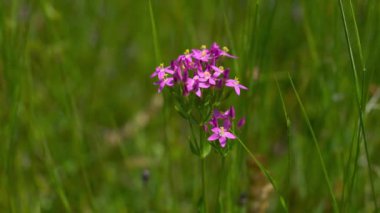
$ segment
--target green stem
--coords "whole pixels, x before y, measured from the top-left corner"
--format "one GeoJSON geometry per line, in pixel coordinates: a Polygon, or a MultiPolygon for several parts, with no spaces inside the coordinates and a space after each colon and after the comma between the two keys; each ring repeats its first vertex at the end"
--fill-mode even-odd
{"type": "Polygon", "coordinates": [[[222,189],[222,183],[224,183],[225,177],[228,174],[224,172],[225,168],[225,157],[222,156],[221,159],[221,166],[219,175],[222,177],[218,179],[218,193],[217,198],[218,208],[218,212],[224,212],[223,209],[222,203],[223,197],[222,189]]]}
{"type": "Polygon", "coordinates": [[[247,147],[241,140],[242,139],[238,138],[237,139],[242,146],[254,161],[257,165],[261,171],[269,181],[272,185],[274,189],[277,193],[279,196],[281,204],[286,213],[287,211],[288,213],[288,208],[286,204],[285,200],[281,194],[280,194],[279,190],[275,181],[269,173],[268,171],[255,156],[247,147]]]}
{"type": "Polygon", "coordinates": [[[207,213],[207,205],[206,192],[205,173],[205,158],[201,158],[201,165],[202,181],[202,190],[203,206],[203,212],[206,213],[207,213]]]}

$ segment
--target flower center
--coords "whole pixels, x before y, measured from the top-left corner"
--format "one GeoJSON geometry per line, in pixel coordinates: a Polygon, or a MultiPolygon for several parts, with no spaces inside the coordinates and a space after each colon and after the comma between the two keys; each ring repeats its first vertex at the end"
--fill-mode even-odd
{"type": "Polygon", "coordinates": [[[186,55],[190,54],[189,53],[189,49],[186,49],[184,53],[186,55]]]}
{"type": "Polygon", "coordinates": [[[225,45],[223,48],[224,53],[225,52],[229,52],[229,50],[225,45]]]}
{"type": "Polygon", "coordinates": [[[239,83],[240,83],[238,78],[236,76],[235,79],[234,85],[235,83],[235,85],[239,85],[239,83]]]}
{"type": "Polygon", "coordinates": [[[224,67],[223,66],[219,66],[220,72],[223,73],[224,71],[224,67]]]}
{"type": "Polygon", "coordinates": [[[206,54],[206,50],[202,50],[201,55],[203,58],[206,54]]]}
{"type": "Polygon", "coordinates": [[[225,131],[224,127],[220,127],[220,136],[224,137],[225,133],[225,131]]]}
{"type": "Polygon", "coordinates": [[[210,78],[211,75],[207,70],[204,74],[206,79],[210,78]]]}

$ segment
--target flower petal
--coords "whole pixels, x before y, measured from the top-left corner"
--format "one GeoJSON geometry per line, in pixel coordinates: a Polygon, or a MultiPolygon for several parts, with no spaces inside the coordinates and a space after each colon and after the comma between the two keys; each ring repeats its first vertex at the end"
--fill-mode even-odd
{"type": "Polygon", "coordinates": [[[245,117],[244,117],[240,119],[237,124],[238,128],[241,128],[243,125],[244,127],[244,125],[246,121],[245,117]]]}
{"type": "Polygon", "coordinates": [[[219,133],[220,132],[220,128],[219,127],[215,127],[210,130],[215,133],[219,133]]]}
{"type": "Polygon", "coordinates": [[[239,87],[245,90],[249,89],[248,88],[240,84],[239,83],[239,87]]]}
{"type": "Polygon", "coordinates": [[[236,136],[229,132],[226,132],[223,134],[227,137],[226,138],[232,139],[236,139],[236,136]]]}
{"type": "Polygon", "coordinates": [[[237,95],[240,95],[240,90],[239,86],[235,86],[234,88],[237,95]]]}
{"type": "Polygon", "coordinates": [[[219,140],[221,147],[224,148],[226,144],[226,138],[224,137],[220,137],[219,140]]]}
{"type": "Polygon", "coordinates": [[[218,134],[215,134],[211,135],[209,138],[208,136],[208,141],[213,141],[219,139],[219,135],[218,134]]]}
{"type": "Polygon", "coordinates": [[[196,92],[196,95],[199,97],[201,97],[202,94],[200,88],[198,88],[196,92]]]}

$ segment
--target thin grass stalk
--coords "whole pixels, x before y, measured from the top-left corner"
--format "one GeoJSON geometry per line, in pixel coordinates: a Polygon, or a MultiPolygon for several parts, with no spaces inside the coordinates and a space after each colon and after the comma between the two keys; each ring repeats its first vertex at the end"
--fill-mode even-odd
{"type": "MultiPolygon", "coordinates": [[[[168,180],[170,180],[168,184],[169,186],[169,194],[172,194],[173,189],[172,182],[173,184],[172,177],[171,173],[172,175],[171,168],[172,170],[171,157],[171,147],[169,143],[169,130],[168,126],[169,114],[169,108],[168,103],[169,99],[168,95],[165,91],[163,94],[164,102],[163,109],[162,107],[163,113],[163,119],[164,133],[163,131],[165,149],[168,154],[166,154],[167,158],[166,167],[166,173],[168,180]]],[[[156,21],[155,17],[151,0],[148,1],[149,7],[149,13],[151,24],[153,41],[155,56],[155,61],[158,65],[161,61],[161,54],[156,26],[156,21]]],[[[169,196],[169,200],[171,201],[173,196],[169,196]]]]}
{"type": "Polygon", "coordinates": [[[238,138],[237,139],[244,149],[250,156],[254,161],[256,163],[260,170],[265,176],[269,181],[278,195],[280,200],[281,205],[286,213],[287,211],[288,213],[288,208],[285,200],[281,194],[275,181],[268,171],[261,163],[256,157],[247,147],[241,140],[242,139],[238,138]]]}
{"type": "MultiPolygon", "coordinates": [[[[354,19],[355,28],[357,35],[357,39],[359,50],[360,60],[362,60],[363,70],[362,86],[360,87],[359,83],[358,74],[356,67],[353,51],[347,24],[346,17],[342,0],[339,0],[339,4],[343,23],[347,45],[354,77],[356,93],[356,97],[357,105],[359,112],[359,131],[362,131],[359,135],[357,143],[359,144],[363,140],[368,168],[368,174],[369,176],[373,200],[375,207],[375,211],[378,211],[377,198],[375,191],[373,178],[372,173],[372,164],[369,157],[368,145],[366,135],[363,116],[364,108],[363,110],[364,96],[363,98],[364,92],[364,85],[365,67],[364,62],[362,56],[361,44],[356,22],[354,13],[353,15],[354,19]]],[[[355,164],[357,164],[358,155],[356,156],[355,164]]],[[[350,0],[351,8],[352,13],[353,9],[351,1],[350,0]]]]}
{"type": "Polygon", "coordinates": [[[320,164],[321,164],[325,180],[328,186],[328,187],[331,197],[333,204],[334,212],[338,213],[339,211],[338,203],[337,202],[334,193],[332,189],[331,182],[329,178],[325,163],[317,140],[313,129],[303,104],[295,87],[292,79],[289,73],[288,72],[288,76],[294,92],[302,111],[304,118],[305,119],[310,132],[319,157],[320,164]]]}
{"type": "Polygon", "coordinates": [[[284,99],[279,85],[277,77],[275,75],[275,80],[277,89],[279,93],[283,111],[286,121],[287,130],[288,144],[288,172],[287,183],[288,189],[287,196],[288,194],[287,201],[287,205],[289,209],[290,207],[290,200],[291,194],[290,196],[291,190],[291,177],[292,171],[291,173],[292,165],[292,154],[293,154],[291,146],[291,122],[289,117],[287,111],[284,99]]]}
{"type": "MultiPolygon", "coordinates": [[[[345,212],[346,200],[345,202],[346,193],[346,189],[348,182],[349,178],[346,178],[350,175],[350,171],[351,161],[352,160],[354,151],[359,149],[361,147],[356,147],[356,150],[355,147],[355,143],[356,133],[361,133],[359,132],[355,132],[352,137],[350,149],[349,155],[347,160],[343,176],[343,187],[341,195],[341,200],[340,202],[341,208],[340,208],[342,212],[345,212]]],[[[355,128],[353,129],[358,129],[357,124],[355,124],[355,128]]]]}
{"type": "Polygon", "coordinates": [[[160,63],[161,59],[159,44],[158,39],[157,31],[156,29],[155,18],[152,5],[151,0],[148,1],[149,5],[149,11],[151,23],[153,38],[154,50],[155,54],[156,64],[160,63]]]}

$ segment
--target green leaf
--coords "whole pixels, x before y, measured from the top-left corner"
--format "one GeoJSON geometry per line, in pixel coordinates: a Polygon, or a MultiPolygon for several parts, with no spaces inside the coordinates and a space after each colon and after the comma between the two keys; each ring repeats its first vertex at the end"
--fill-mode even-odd
{"type": "Polygon", "coordinates": [[[189,117],[187,113],[178,105],[175,105],[174,107],[175,109],[180,115],[182,117],[185,119],[188,119],[189,117]]]}
{"type": "Polygon", "coordinates": [[[200,152],[198,146],[190,139],[189,138],[189,142],[190,148],[192,153],[198,156],[200,156],[200,152]]]}
{"type": "Polygon", "coordinates": [[[211,151],[211,146],[209,142],[203,142],[202,147],[201,153],[200,157],[203,158],[207,157],[209,155],[211,151]]]}

